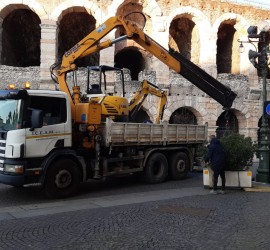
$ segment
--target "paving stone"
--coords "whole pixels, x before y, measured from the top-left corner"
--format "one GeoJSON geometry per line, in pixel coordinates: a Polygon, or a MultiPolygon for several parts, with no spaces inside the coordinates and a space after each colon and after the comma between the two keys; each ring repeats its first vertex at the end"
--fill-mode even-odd
{"type": "Polygon", "coordinates": [[[270,242],[268,232],[270,228],[270,222],[268,218],[270,203],[270,193],[250,193],[252,192],[236,191],[229,191],[225,196],[195,195],[173,199],[109,207],[103,207],[36,217],[0,221],[0,249],[129,249],[257,249],[268,249],[270,242]]]}

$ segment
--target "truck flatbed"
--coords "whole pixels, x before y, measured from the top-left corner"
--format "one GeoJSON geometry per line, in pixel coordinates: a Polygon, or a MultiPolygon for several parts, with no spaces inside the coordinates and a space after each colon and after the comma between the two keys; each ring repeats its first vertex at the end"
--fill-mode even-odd
{"type": "Polygon", "coordinates": [[[180,124],[169,124],[166,122],[162,122],[161,124],[141,123],[114,122],[110,119],[106,119],[108,120],[103,124],[103,139],[102,144],[107,147],[112,146],[128,146],[135,145],[133,146],[144,145],[159,145],[188,144],[200,144],[204,143],[207,139],[207,126],[200,125],[180,124]]]}

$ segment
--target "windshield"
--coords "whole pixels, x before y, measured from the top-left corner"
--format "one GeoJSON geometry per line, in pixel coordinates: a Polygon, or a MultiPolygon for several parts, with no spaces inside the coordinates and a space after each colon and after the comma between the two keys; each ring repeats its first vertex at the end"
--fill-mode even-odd
{"type": "Polygon", "coordinates": [[[8,99],[10,100],[0,100],[0,130],[4,130],[8,131],[11,130],[15,130],[21,128],[22,118],[21,112],[22,100],[12,100],[8,99]]]}

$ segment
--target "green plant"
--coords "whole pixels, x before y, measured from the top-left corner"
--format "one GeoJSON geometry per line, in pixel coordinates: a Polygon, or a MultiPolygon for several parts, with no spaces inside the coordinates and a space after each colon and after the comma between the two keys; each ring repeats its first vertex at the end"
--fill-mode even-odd
{"type": "Polygon", "coordinates": [[[195,155],[195,157],[204,157],[207,153],[207,142],[203,143],[205,144],[200,145],[196,148],[195,155]]]}
{"type": "Polygon", "coordinates": [[[254,147],[252,143],[252,141],[250,137],[244,137],[244,135],[234,133],[227,136],[221,138],[220,140],[225,152],[226,156],[226,170],[236,171],[237,170],[243,170],[247,167],[247,163],[253,158],[254,152],[254,147]]]}

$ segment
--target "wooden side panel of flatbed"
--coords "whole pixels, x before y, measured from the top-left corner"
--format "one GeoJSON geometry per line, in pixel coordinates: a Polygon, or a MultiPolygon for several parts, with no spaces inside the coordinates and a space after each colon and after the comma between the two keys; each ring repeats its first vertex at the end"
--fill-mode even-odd
{"type": "Polygon", "coordinates": [[[114,122],[108,119],[103,125],[103,139],[102,143],[106,146],[110,146],[147,145],[159,145],[182,144],[199,144],[204,143],[207,139],[207,126],[193,125],[173,124],[169,124],[166,122],[159,124],[137,123],[114,122]]]}

